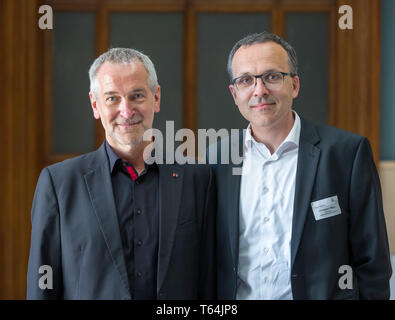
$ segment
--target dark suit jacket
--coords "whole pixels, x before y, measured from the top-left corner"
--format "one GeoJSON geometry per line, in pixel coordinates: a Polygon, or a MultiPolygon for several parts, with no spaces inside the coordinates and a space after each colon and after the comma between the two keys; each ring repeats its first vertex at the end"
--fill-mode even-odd
{"type": "MultiPolygon", "coordinates": [[[[31,245],[27,281],[27,299],[127,299],[131,298],[112,188],[108,158],[103,144],[98,150],[79,157],[49,166],[42,171],[38,181],[31,213],[32,221],[31,245]],[[50,265],[53,271],[53,289],[40,289],[38,283],[43,274],[38,273],[41,265],[50,265]]],[[[214,243],[215,231],[215,187],[210,166],[194,165],[164,165],[159,165],[159,238],[157,284],[157,299],[215,299],[215,247],[214,243]],[[178,173],[178,178],[173,177],[173,173],[178,173]]]]}
{"type": "MultiPolygon", "coordinates": [[[[317,126],[301,118],[301,129],[297,168],[291,244],[291,285],[294,299],[388,299],[390,295],[389,281],[391,274],[391,269],[387,236],[382,204],[380,183],[368,140],[358,135],[328,126],[317,126]],[[311,206],[311,202],[337,195],[342,213],[338,215],[316,221],[311,206]],[[353,289],[339,289],[339,278],[344,275],[338,271],[341,265],[350,265],[353,271],[353,289]]],[[[239,241],[239,200],[241,175],[232,175],[233,165],[221,165],[221,143],[217,143],[217,164],[213,164],[218,192],[217,229],[218,299],[235,299],[236,295],[239,241]]],[[[221,142],[232,144],[236,148],[243,148],[242,134],[232,143],[230,139],[221,142]]],[[[213,152],[213,148],[209,148],[209,154],[213,152]]]]}

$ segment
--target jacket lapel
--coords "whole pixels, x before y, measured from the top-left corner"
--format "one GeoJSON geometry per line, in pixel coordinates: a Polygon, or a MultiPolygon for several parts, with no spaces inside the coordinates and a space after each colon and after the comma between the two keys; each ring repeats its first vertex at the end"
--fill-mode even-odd
{"type": "Polygon", "coordinates": [[[183,184],[183,174],[184,170],[182,166],[176,165],[169,165],[164,164],[158,165],[159,169],[159,238],[158,261],[157,293],[161,289],[167,272],[173,247],[177,225],[183,184]]]}
{"type": "Polygon", "coordinates": [[[311,194],[313,189],[320,156],[320,149],[315,146],[320,140],[318,135],[313,125],[301,118],[301,128],[296,177],[295,194],[292,228],[291,255],[291,266],[293,266],[302,235],[306,217],[310,207],[311,194]]]}
{"type": "Polygon", "coordinates": [[[104,143],[101,148],[97,150],[97,156],[90,166],[90,171],[85,174],[84,177],[92,205],[106,244],[112,258],[113,262],[119,273],[123,284],[129,295],[130,291],[123,251],[116,208],[113,194],[111,177],[110,173],[109,164],[104,146],[104,143]]]}

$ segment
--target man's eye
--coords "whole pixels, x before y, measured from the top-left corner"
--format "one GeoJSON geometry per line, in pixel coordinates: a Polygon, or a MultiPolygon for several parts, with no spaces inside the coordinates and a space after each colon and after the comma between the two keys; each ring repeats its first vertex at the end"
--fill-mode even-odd
{"type": "Polygon", "coordinates": [[[117,98],[112,96],[113,97],[109,97],[105,100],[108,101],[106,102],[113,103],[117,101],[117,98]]]}
{"type": "Polygon", "coordinates": [[[281,80],[282,76],[281,74],[277,73],[270,73],[265,76],[265,81],[271,82],[275,82],[281,80]]]}
{"type": "Polygon", "coordinates": [[[245,76],[245,77],[240,78],[238,82],[240,83],[238,84],[244,85],[248,85],[252,83],[253,83],[253,77],[249,76],[245,76]]]}
{"type": "Polygon", "coordinates": [[[144,95],[140,93],[137,93],[132,96],[132,100],[140,100],[144,99],[145,96],[144,95]]]}

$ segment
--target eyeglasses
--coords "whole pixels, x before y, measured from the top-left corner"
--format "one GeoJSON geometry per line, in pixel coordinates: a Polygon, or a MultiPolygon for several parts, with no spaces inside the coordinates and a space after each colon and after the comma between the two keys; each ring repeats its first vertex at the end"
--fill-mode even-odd
{"type": "Polygon", "coordinates": [[[251,75],[247,74],[236,78],[231,81],[231,84],[235,85],[238,90],[244,90],[251,89],[255,87],[257,82],[257,79],[260,78],[265,86],[268,90],[277,90],[281,88],[284,82],[284,77],[288,75],[292,77],[296,76],[296,73],[274,72],[268,72],[260,75],[251,75]]]}

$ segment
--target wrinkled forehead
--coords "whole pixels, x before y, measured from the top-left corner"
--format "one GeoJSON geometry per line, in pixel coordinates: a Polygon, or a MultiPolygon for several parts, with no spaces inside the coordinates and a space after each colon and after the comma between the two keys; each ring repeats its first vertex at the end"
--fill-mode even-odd
{"type": "Polygon", "coordinates": [[[108,75],[117,75],[124,76],[132,74],[147,74],[147,72],[143,64],[138,60],[134,60],[133,62],[127,63],[118,63],[107,61],[103,63],[100,67],[97,72],[97,77],[102,77],[108,75]]]}
{"type": "Polygon", "coordinates": [[[99,69],[97,74],[97,78],[99,83],[102,88],[117,86],[121,86],[130,85],[136,83],[141,83],[147,84],[148,74],[144,66],[140,61],[137,60],[133,62],[125,64],[121,63],[117,63],[105,62],[99,69]]]}

